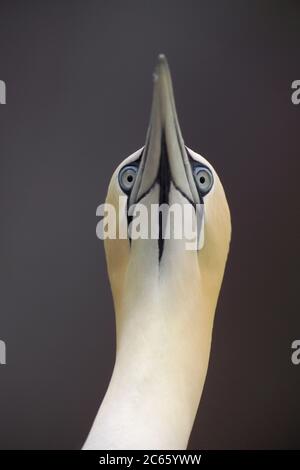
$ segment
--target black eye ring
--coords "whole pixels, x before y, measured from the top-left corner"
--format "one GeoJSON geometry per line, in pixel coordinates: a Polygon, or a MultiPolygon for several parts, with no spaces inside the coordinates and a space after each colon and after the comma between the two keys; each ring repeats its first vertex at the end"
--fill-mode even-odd
{"type": "Polygon", "coordinates": [[[206,167],[200,166],[195,166],[193,169],[194,178],[199,192],[200,192],[202,196],[206,195],[211,189],[214,181],[212,172],[206,167]]]}
{"type": "Polygon", "coordinates": [[[137,167],[133,165],[127,165],[120,170],[118,177],[119,183],[122,190],[127,193],[131,190],[134,184],[136,178],[137,172],[137,167]]]}

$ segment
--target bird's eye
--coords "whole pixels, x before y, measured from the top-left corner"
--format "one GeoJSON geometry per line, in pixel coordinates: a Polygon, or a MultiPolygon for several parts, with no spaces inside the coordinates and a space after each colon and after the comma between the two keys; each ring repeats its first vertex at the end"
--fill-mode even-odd
{"type": "Polygon", "coordinates": [[[213,184],[213,177],[212,173],[208,168],[200,167],[199,166],[194,168],[194,176],[198,189],[202,195],[203,195],[207,194],[210,190],[213,184]]]}
{"type": "Polygon", "coordinates": [[[121,187],[121,189],[125,192],[127,192],[131,190],[134,184],[137,172],[137,167],[132,165],[127,165],[129,166],[126,166],[122,169],[121,170],[119,174],[119,183],[121,187]]]}

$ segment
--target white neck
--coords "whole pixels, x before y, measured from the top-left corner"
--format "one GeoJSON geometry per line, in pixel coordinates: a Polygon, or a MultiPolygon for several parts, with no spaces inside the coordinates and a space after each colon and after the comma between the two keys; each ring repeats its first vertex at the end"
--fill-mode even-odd
{"type": "Polygon", "coordinates": [[[152,285],[143,290],[143,281],[136,280],[134,292],[130,292],[122,301],[122,311],[117,312],[117,348],[116,361],[110,384],[85,445],[83,449],[186,449],[204,385],[209,359],[213,319],[218,290],[215,296],[203,296],[207,289],[195,265],[195,272],[190,272],[188,285],[184,284],[182,277],[174,270],[171,279],[154,281],[152,285]]]}

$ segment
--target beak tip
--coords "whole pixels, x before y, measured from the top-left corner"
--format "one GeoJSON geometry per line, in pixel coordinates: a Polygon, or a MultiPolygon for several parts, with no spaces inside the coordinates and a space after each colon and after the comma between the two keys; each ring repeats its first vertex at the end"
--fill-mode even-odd
{"type": "Polygon", "coordinates": [[[154,75],[154,81],[158,80],[157,79],[161,74],[162,73],[169,69],[168,62],[166,56],[163,54],[159,54],[158,57],[157,64],[155,68],[154,75]]]}
{"type": "Polygon", "coordinates": [[[165,54],[159,54],[158,57],[158,63],[167,63],[167,60],[165,54]]]}

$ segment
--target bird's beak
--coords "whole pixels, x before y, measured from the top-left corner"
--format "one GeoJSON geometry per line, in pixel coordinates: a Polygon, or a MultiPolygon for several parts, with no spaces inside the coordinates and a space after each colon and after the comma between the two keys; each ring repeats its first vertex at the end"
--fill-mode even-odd
{"type": "Polygon", "coordinates": [[[171,183],[190,203],[195,204],[199,203],[199,195],[194,180],[191,167],[180,129],[177,116],[169,67],[166,59],[164,55],[160,55],[157,64],[154,75],[154,86],[152,107],[150,121],[146,141],[135,182],[130,195],[129,206],[137,203],[141,201],[157,183],[160,188],[160,203],[168,203],[168,196],[171,183]]]}

